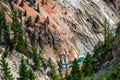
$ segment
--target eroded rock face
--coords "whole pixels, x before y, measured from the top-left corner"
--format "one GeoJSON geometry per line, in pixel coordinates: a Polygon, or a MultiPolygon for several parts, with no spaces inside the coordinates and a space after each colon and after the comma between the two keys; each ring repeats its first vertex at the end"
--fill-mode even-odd
{"type": "MultiPolygon", "coordinates": [[[[40,12],[43,17],[47,17],[48,16],[50,21],[49,28],[53,34],[56,40],[57,39],[58,39],[57,43],[60,45],[57,48],[61,54],[66,54],[67,58],[72,60],[72,59],[76,57],[77,58],[81,55],[79,54],[83,54],[87,52],[92,52],[93,49],[97,42],[101,40],[101,41],[105,40],[103,38],[103,34],[104,28],[102,24],[103,23],[104,23],[105,18],[106,18],[110,25],[112,29],[116,28],[116,22],[118,22],[118,18],[114,12],[108,7],[106,3],[105,3],[101,0],[63,0],[58,0],[52,1],[48,0],[47,2],[48,3],[41,6],[40,5],[41,12],[40,12]]],[[[38,3],[42,1],[41,0],[37,0],[38,3]]],[[[45,52],[49,54],[49,52],[47,51],[45,52]]],[[[52,54],[51,52],[50,54],[52,54]]]]}
{"type": "MultiPolygon", "coordinates": [[[[102,64],[101,68],[98,72],[96,77],[100,77],[100,76],[105,74],[108,73],[112,72],[115,68],[116,65],[119,64],[120,64],[120,22],[118,25],[118,28],[116,32],[116,36],[113,42],[112,48],[111,52],[112,50],[112,58],[113,56],[112,60],[110,60],[103,63],[105,64],[102,64]]],[[[103,57],[105,57],[109,55],[108,51],[105,53],[108,54],[103,57]]],[[[110,51],[110,50],[109,49],[109,51],[110,51]]]]}
{"type": "Polygon", "coordinates": [[[10,16],[11,11],[9,7],[10,7],[11,4],[13,9],[14,7],[14,10],[21,12],[22,15],[26,10],[27,14],[28,15],[20,17],[20,21],[22,18],[22,23],[24,27],[26,27],[28,32],[25,32],[29,35],[25,35],[28,39],[30,45],[33,44],[37,44],[41,49],[43,46],[43,56],[48,59],[48,57],[51,57],[56,63],[58,56],[58,54],[65,54],[66,56],[67,61],[69,60],[73,60],[74,58],[78,58],[81,54],[85,54],[87,52],[91,52],[98,41],[104,41],[103,30],[104,32],[104,25],[105,17],[108,22],[109,22],[111,29],[117,28],[116,27],[116,23],[120,20],[117,18],[119,18],[117,14],[102,0],[45,0],[45,2],[41,4],[42,0],[36,0],[36,4],[35,2],[24,2],[24,3],[23,7],[19,6],[21,4],[21,0],[20,0],[16,2],[10,2],[9,5],[6,5],[5,2],[1,2],[1,5],[6,7],[8,9],[6,13],[6,18],[8,21],[9,22],[11,21],[10,16]],[[24,20],[25,22],[30,15],[32,20],[30,27],[26,26],[24,20]],[[38,23],[34,23],[34,21],[37,14],[40,18],[39,22],[38,23]],[[37,6],[39,6],[39,8],[40,12],[37,11],[37,6]]]}
{"type": "Polygon", "coordinates": [[[120,62],[120,22],[118,25],[117,33],[115,34],[117,34],[113,43],[113,52],[112,50],[114,64],[119,64],[120,62]]]}
{"type": "MultiPolygon", "coordinates": [[[[74,58],[78,58],[82,55],[84,55],[88,52],[92,53],[93,50],[98,41],[104,41],[104,30],[105,26],[104,24],[105,18],[109,24],[111,29],[115,29],[116,28],[116,24],[119,20],[119,15],[117,10],[115,9],[118,9],[118,3],[120,3],[120,0],[116,0],[111,3],[115,3],[111,5],[110,6],[103,1],[105,1],[109,2],[113,0],[45,0],[44,4],[43,2],[41,4],[42,0],[36,0],[36,2],[24,2],[24,3],[23,7],[18,5],[22,4],[21,3],[21,0],[12,0],[10,3],[10,0],[8,0],[2,1],[4,0],[0,1],[0,9],[2,6],[6,7],[6,19],[8,24],[10,25],[12,21],[11,16],[12,10],[19,12],[18,15],[19,19],[23,26],[24,36],[27,39],[28,43],[30,52],[32,52],[31,45],[35,44],[37,45],[39,50],[43,50],[42,54],[44,58],[48,59],[50,56],[56,66],[59,55],[60,54],[64,54],[66,57],[66,61],[73,60],[74,58]],[[25,25],[25,21],[31,16],[31,22],[30,26],[25,25]],[[35,20],[36,15],[38,15],[40,19],[37,23],[34,22],[35,20]],[[20,16],[23,15],[26,10],[26,16],[20,16]],[[39,6],[39,11],[37,10],[37,6],[39,6]]],[[[14,56],[7,58],[7,61],[12,60],[8,63],[12,64],[10,66],[14,72],[17,66],[17,70],[18,68],[20,59],[21,58],[16,55],[10,54],[14,56]],[[16,58],[18,57],[19,59],[16,58]]],[[[119,53],[120,51],[118,46],[113,52],[114,54],[114,59],[120,60],[119,59],[119,54],[116,54],[116,49],[119,53]]],[[[14,76],[18,77],[17,71],[15,71],[15,75],[14,76]]],[[[114,44],[119,46],[119,42],[115,42],[114,44]]],[[[13,36],[12,33],[11,31],[11,36],[13,36]]],[[[39,79],[42,80],[44,79],[39,79]]]]}

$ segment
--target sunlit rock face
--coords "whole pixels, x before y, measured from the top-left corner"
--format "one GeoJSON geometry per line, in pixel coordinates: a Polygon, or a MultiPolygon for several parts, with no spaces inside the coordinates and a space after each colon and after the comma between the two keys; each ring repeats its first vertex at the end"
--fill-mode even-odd
{"type": "MultiPolygon", "coordinates": [[[[45,46],[44,44],[43,56],[48,59],[50,56],[54,62],[56,62],[59,56],[58,54],[63,54],[66,56],[66,60],[68,61],[80,57],[81,54],[82,56],[88,52],[92,53],[94,47],[97,43],[98,41],[102,41],[103,43],[104,39],[103,33],[105,26],[105,22],[106,20],[109,24],[111,29],[115,29],[116,27],[116,23],[119,21],[118,18],[117,14],[114,12],[112,8],[108,7],[108,5],[104,2],[103,1],[105,0],[44,0],[44,3],[42,3],[42,0],[36,0],[36,1],[35,5],[30,5],[30,3],[28,2],[24,2],[24,6],[22,7],[18,6],[21,2],[21,0],[18,0],[18,3],[16,4],[13,2],[12,4],[16,11],[20,11],[24,12],[25,11],[27,12],[27,16],[26,17],[22,17],[23,25],[25,28],[24,24],[24,20],[30,16],[31,16],[34,22],[36,15],[39,15],[40,19],[39,23],[36,24],[30,28],[29,28],[32,32],[33,33],[34,31],[36,36],[39,35],[37,32],[40,32],[38,28],[40,28],[43,34],[47,34],[46,36],[42,35],[42,40],[44,40],[45,46]],[[46,20],[47,16],[49,19],[49,24],[47,24],[46,29],[42,28],[41,23],[42,23],[46,20]],[[35,9],[37,8],[37,4],[39,4],[40,12],[37,12],[35,9]],[[34,29],[34,30],[32,29],[33,27],[34,29]],[[50,31],[50,34],[48,34],[49,33],[50,31]]],[[[1,2],[1,5],[6,7],[7,9],[6,17],[8,22],[11,22],[10,16],[9,15],[11,11],[10,9],[10,5],[6,5],[6,3],[5,2],[1,2]]],[[[29,34],[28,34],[24,36],[27,36],[27,38],[29,34]]],[[[28,42],[28,43],[32,44],[29,42],[28,42]]]]}
{"type": "MultiPolygon", "coordinates": [[[[105,2],[102,1],[104,0],[47,0],[46,4],[45,4],[41,6],[40,4],[40,15],[44,18],[49,17],[50,21],[49,27],[53,34],[55,38],[56,42],[56,48],[58,49],[59,53],[64,54],[67,56],[67,60],[73,60],[74,58],[78,58],[81,54],[85,54],[87,52],[92,52],[94,47],[98,41],[102,41],[104,40],[104,36],[103,35],[105,19],[106,19],[112,29],[116,28],[116,23],[118,22],[118,18],[112,9],[109,8],[105,2]]],[[[54,51],[53,53],[49,51],[47,50],[44,52],[46,53],[45,56],[50,56],[49,53],[52,55],[54,55],[54,51]]],[[[41,4],[41,1],[43,0],[37,0],[37,2],[41,4]]],[[[52,56],[53,59],[54,57],[54,60],[56,56],[52,56]]],[[[52,51],[54,49],[50,50],[52,51]]]]}
{"type": "MultiPolygon", "coordinates": [[[[111,30],[116,28],[116,24],[119,20],[119,16],[120,12],[115,11],[117,10],[120,3],[120,0],[115,0],[115,3],[102,2],[105,1],[111,1],[109,0],[44,0],[44,2],[45,3],[41,3],[43,0],[36,0],[36,3],[31,5],[29,1],[33,1],[31,0],[25,0],[23,7],[20,6],[22,0],[0,0],[0,8],[2,7],[6,7],[5,13],[6,21],[8,24],[10,28],[12,20],[11,18],[12,10],[12,6],[17,13],[23,12],[22,13],[23,15],[25,11],[27,12],[26,16],[22,16],[21,19],[18,18],[19,21],[22,22],[24,35],[23,37],[27,39],[28,43],[29,50],[32,54],[32,48],[31,44],[33,44],[37,45],[38,49],[38,53],[40,53],[43,57],[47,59],[51,56],[52,61],[57,65],[57,61],[60,57],[59,54],[65,54],[63,55],[67,57],[64,60],[62,56],[62,60],[69,62],[69,61],[74,59],[74,58],[79,58],[78,60],[80,65],[84,58],[80,58],[78,57],[85,57],[85,54],[88,52],[92,53],[93,50],[98,41],[104,42],[104,33],[105,23],[109,23],[111,30]],[[33,25],[29,27],[25,25],[25,21],[31,16],[33,25]],[[37,23],[34,22],[35,20],[36,15],[38,15],[40,19],[37,23]],[[44,42],[44,49],[40,50],[43,45],[40,44],[44,42]],[[40,10],[39,12],[35,9],[37,9],[38,5],[40,10]],[[35,40],[35,43],[31,42],[35,40]],[[119,4],[118,5],[114,6],[116,5],[114,4],[119,4]]],[[[17,78],[19,76],[18,73],[20,62],[20,60],[23,55],[14,50],[13,50],[9,56],[6,59],[11,69],[11,71],[13,75],[13,77],[17,78]]],[[[48,75],[40,75],[39,72],[35,74],[39,75],[39,80],[45,80],[49,78],[45,76],[48,75]]],[[[114,42],[115,48],[113,52],[114,53],[116,53],[116,49],[118,50],[117,52],[119,53],[120,51],[119,47],[116,48],[116,46],[120,42],[114,42]]],[[[114,58],[113,61],[118,60],[120,59],[118,54],[113,54],[114,58]]],[[[2,55],[3,54],[4,50],[3,46],[0,46],[0,59],[2,55]]],[[[33,63],[29,58],[25,57],[28,63],[32,64],[33,63]]],[[[15,35],[10,31],[10,38],[11,38],[15,35]]],[[[66,66],[63,65],[63,66],[66,70],[66,66]]],[[[118,40],[120,40],[118,36],[118,40]]],[[[67,67],[71,66],[71,64],[67,67]]]]}

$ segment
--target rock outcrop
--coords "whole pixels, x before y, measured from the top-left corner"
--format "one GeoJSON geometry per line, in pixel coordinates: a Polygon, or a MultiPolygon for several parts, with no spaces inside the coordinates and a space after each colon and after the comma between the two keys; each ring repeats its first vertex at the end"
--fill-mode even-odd
{"type": "MultiPolygon", "coordinates": [[[[22,5],[21,1],[23,0],[10,0],[1,0],[0,3],[0,8],[5,6],[6,10],[5,15],[7,23],[10,27],[12,21],[11,16],[13,10],[17,12],[17,15],[19,20],[22,24],[22,28],[24,33],[24,38],[26,38],[28,42],[29,52],[32,52],[32,45],[36,44],[38,48],[38,52],[46,59],[51,58],[55,64],[56,65],[57,65],[57,61],[59,57],[59,54],[64,54],[66,57],[66,61],[68,62],[74,59],[74,58],[78,58],[82,55],[84,55],[88,52],[92,53],[93,50],[98,41],[104,42],[104,36],[105,22],[105,18],[109,24],[111,30],[113,30],[118,27],[116,25],[119,20],[120,17],[118,12],[115,8],[119,9],[118,8],[118,3],[120,2],[119,0],[115,0],[114,5],[116,5],[117,7],[113,7],[113,3],[109,6],[108,4],[104,2],[106,0],[44,0],[46,2],[42,2],[43,0],[36,0],[36,2],[32,2],[32,0],[26,0],[22,5]],[[37,23],[35,23],[35,19],[37,15],[39,16],[40,20],[39,19],[37,23]],[[26,23],[30,23],[27,26],[26,23]],[[26,16],[25,14],[26,11],[26,16]]],[[[8,62],[12,57],[12,61],[10,61],[10,64],[15,64],[16,65],[15,61],[17,61],[14,57],[19,56],[21,55],[16,55],[10,54],[14,56],[7,58],[8,62]]],[[[119,47],[114,51],[113,49],[114,58],[118,60],[119,60],[119,54],[115,54],[117,49],[118,53],[120,51],[119,47]]],[[[119,46],[120,42],[115,41],[114,44],[119,46]]],[[[13,70],[14,70],[14,66],[10,65],[12,69],[13,70]]],[[[13,34],[14,33],[10,32],[12,38],[13,34]]],[[[107,0],[108,3],[112,0],[107,0]]],[[[13,75],[17,77],[19,75],[13,75]]],[[[14,73],[17,74],[17,71],[14,73]]],[[[120,38],[119,36],[116,38],[120,38]]],[[[19,63],[19,58],[18,60],[19,63]]]]}

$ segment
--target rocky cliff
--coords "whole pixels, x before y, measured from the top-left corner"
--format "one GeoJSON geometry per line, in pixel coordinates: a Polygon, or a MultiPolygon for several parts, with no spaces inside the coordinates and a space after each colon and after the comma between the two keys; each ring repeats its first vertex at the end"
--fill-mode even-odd
{"type": "MultiPolygon", "coordinates": [[[[116,1],[111,2],[111,0],[34,0],[27,0],[22,3],[22,0],[11,0],[13,1],[5,0],[1,0],[0,3],[0,8],[5,7],[5,15],[7,23],[10,27],[12,21],[11,17],[12,11],[16,11],[19,20],[22,24],[22,28],[24,33],[24,38],[26,38],[28,43],[30,53],[32,49],[32,45],[34,44],[38,47],[38,51],[46,60],[50,57],[57,66],[57,61],[59,57],[59,54],[63,54],[67,57],[66,58],[67,63],[75,58],[80,58],[78,57],[83,56],[88,52],[93,53],[94,46],[96,45],[98,41],[104,42],[104,36],[105,22],[106,20],[109,24],[110,28],[114,33],[114,29],[118,27],[116,25],[120,18],[118,10],[119,10],[120,6],[118,5],[120,2],[119,0],[114,0],[116,1]],[[35,22],[36,15],[40,17],[39,21],[35,22]],[[26,23],[30,23],[29,25],[26,23]],[[27,13],[26,14],[26,15],[23,14],[27,13]]],[[[13,73],[16,78],[17,76],[17,70],[20,60],[21,55],[17,54],[10,54],[8,58],[6,59],[8,60],[12,70],[16,71],[13,73]]],[[[14,36],[11,31],[11,37],[14,36]]],[[[4,50],[5,46],[2,46],[3,50],[4,50]]],[[[16,53],[18,52],[14,51],[12,52],[16,53]]]]}

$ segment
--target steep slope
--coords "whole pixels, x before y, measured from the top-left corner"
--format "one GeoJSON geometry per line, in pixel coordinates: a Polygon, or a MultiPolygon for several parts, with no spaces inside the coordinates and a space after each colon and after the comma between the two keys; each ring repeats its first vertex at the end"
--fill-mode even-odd
{"type": "MultiPolygon", "coordinates": [[[[44,13],[46,13],[48,17],[49,16],[51,23],[53,23],[57,28],[56,27],[56,32],[62,31],[59,36],[60,40],[63,40],[59,42],[58,43],[62,46],[58,49],[62,50],[59,52],[64,53],[66,53],[68,57],[68,58],[72,59],[73,55],[74,57],[78,57],[83,53],[90,52],[92,51],[94,46],[99,40],[103,41],[103,37],[101,33],[102,33],[103,26],[99,24],[99,20],[98,22],[96,18],[98,18],[103,24],[105,17],[109,22],[111,27],[116,28],[116,26],[115,25],[118,20],[116,14],[110,9],[107,6],[104,2],[100,1],[96,1],[88,0],[90,1],[76,0],[72,1],[70,0],[62,1],[64,0],[58,1],[50,1],[48,0],[47,2],[47,6],[46,4],[41,7],[41,14],[44,9],[44,13]],[[55,7],[54,9],[50,9],[51,4],[55,4],[56,3],[55,7]],[[90,14],[89,16],[87,15],[90,14]],[[54,12],[51,12],[52,11],[54,12]]],[[[42,1],[37,1],[40,2],[42,1]]]]}
{"type": "MultiPolygon", "coordinates": [[[[98,41],[104,42],[104,38],[105,20],[106,19],[110,26],[111,30],[113,30],[116,28],[116,24],[119,20],[119,15],[114,7],[111,7],[102,0],[45,0],[42,2],[43,0],[36,0],[35,4],[31,3],[29,2],[31,1],[25,1],[21,7],[20,5],[22,0],[18,0],[16,4],[15,1],[10,2],[7,0],[8,2],[1,0],[0,3],[0,9],[3,5],[6,9],[6,19],[8,24],[11,25],[12,20],[11,18],[12,10],[14,10],[17,12],[19,21],[22,22],[23,27],[24,35],[28,42],[29,51],[32,52],[32,44],[33,44],[37,45],[39,54],[42,50],[42,56],[46,59],[51,58],[55,64],[56,65],[57,65],[57,61],[59,57],[59,54],[64,54],[66,57],[66,61],[68,62],[74,59],[74,58],[85,57],[86,53],[90,51],[91,55],[94,48],[98,41]],[[29,18],[30,15],[32,19],[30,26],[26,25],[26,22],[29,18]],[[36,15],[38,15],[40,19],[37,23],[34,22],[36,17],[36,15]],[[26,10],[26,16],[22,16],[25,12],[26,10]],[[36,10],[40,9],[39,10],[39,11],[36,10]]],[[[14,61],[16,64],[16,66],[18,70],[19,62],[21,57],[18,57],[22,55],[17,55],[12,54],[11,53],[12,57],[8,57],[7,60],[10,61],[10,65],[12,70],[17,69],[12,66],[14,65],[14,61]],[[18,58],[19,59],[14,58],[17,56],[18,58]]],[[[18,77],[17,72],[19,71],[17,70],[16,70],[14,74],[15,77],[18,77]]],[[[119,0],[115,0],[117,1],[115,3],[119,2],[119,0]]],[[[12,34],[11,32],[11,36],[13,36],[12,34]]],[[[15,53],[17,52],[12,52],[15,53]]]]}
{"type": "MultiPolygon", "coordinates": [[[[54,48],[58,49],[57,53],[64,54],[67,56],[68,60],[70,59],[74,59],[74,57],[79,57],[81,53],[91,52],[96,43],[100,40],[103,41],[103,35],[102,35],[104,27],[102,24],[103,22],[104,24],[105,17],[110,24],[111,28],[116,28],[116,22],[118,22],[118,17],[102,0],[98,1],[88,0],[90,1],[76,0],[72,1],[70,0],[62,1],[64,0],[54,1],[49,1],[49,0],[43,4],[41,4],[42,0],[37,0],[35,5],[39,4],[40,8],[40,13],[39,13],[33,9],[37,6],[29,7],[28,2],[24,2],[24,6],[23,7],[19,7],[19,5],[20,1],[18,4],[13,4],[15,8],[15,10],[19,11],[23,11],[22,12],[26,10],[27,12],[27,17],[31,16],[33,20],[33,22],[37,14],[38,15],[40,16],[40,22],[43,22],[46,17],[48,16],[50,21],[50,25],[49,23],[48,28],[51,31],[54,38],[54,48]],[[101,24],[99,23],[100,21],[101,23],[101,24]]],[[[52,51],[46,50],[45,51],[44,57],[45,56],[49,56],[50,53],[52,57],[54,54],[53,48],[51,46],[51,50],[50,47],[50,45],[45,45],[45,49],[47,49],[48,48],[52,51]]],[[[25,18],[24,16],[23,20],[25,18]]],[[[37,25],[39,25],[38,23],[37,25]]],[[[54,58],[55,60],[55,57],[54,58]]]]}

